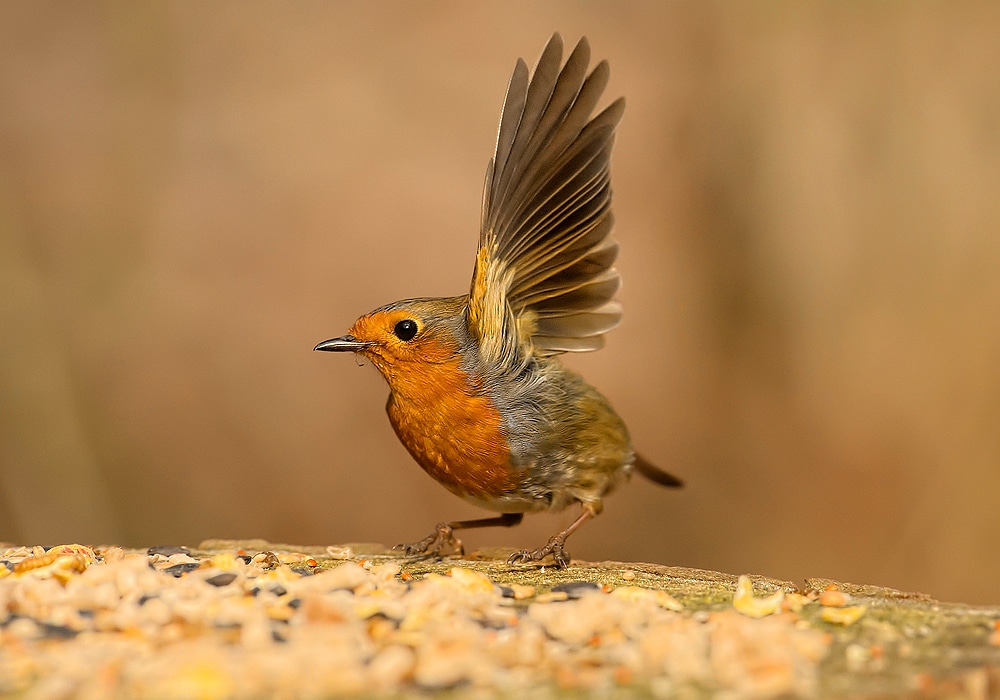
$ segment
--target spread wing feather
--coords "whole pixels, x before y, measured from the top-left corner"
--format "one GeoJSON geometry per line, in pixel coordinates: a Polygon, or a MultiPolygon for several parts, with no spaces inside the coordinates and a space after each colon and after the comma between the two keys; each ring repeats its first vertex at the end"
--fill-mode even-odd
{"type": "Polygon", "coordinates": [[[495,154],[488,167],[484,189],[480,245],[470,296],[469,327],[479,336],[481,349],[491,356],[512,352],[512,344],[528,344],[541,354],[594,350],[603,345],[602,335],[620,321],[621,307],[612,299],[621,282],[613,265],[619,247],[608,237],[613,225],[609,165],[615,128],[625,107],[621,98],[591,119],[610,75],[606,62],[601,62],[587,75],[591,52],[585,38],[580,40],[561,69],[562,41],[558,33],[549,40],[530,79],[525,62],[519,59],[512,74],[502,112],[495,154]]]}

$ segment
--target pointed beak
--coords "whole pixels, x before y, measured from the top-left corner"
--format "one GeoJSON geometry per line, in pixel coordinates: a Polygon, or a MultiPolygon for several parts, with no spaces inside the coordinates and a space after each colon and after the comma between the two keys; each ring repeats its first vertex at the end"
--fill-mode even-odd
{"type": "Polygon", "coordinates": [[[350,335],[347,335],[324,341],[318,344],[314,347],[314,351],[347,352],[355,352],[369,347],[371,343],[365,341],[361,341],[350,335]]]}

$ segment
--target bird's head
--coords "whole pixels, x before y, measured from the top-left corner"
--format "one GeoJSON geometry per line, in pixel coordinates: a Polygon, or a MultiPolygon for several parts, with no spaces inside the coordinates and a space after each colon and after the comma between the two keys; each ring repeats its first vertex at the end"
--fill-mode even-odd
{"type": "Polygon", "coordinates": [[[401,375],[412,375],[431,365],[460,362],[467,335],[464,313],[468,297],[451,298],[413,299],[391,303],[374,310],[357,319],[346,335],[319,343],[313,350],[340,352],[353,352],[370,360],[395,390],[401,375]]]}

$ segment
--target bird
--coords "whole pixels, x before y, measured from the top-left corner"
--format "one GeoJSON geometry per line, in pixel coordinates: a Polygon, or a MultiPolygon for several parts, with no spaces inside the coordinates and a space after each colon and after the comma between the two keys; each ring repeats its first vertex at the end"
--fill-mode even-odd
{"type": "Polygon", "coordinates": [[[493,157],[488,163],[482,200],[478,249],[469,293],[445,298],[413,298],[386,304],[359,317],[345,335],[318,343],[313,350],[354,353],[370,361],[388,383],[387,415],[399,439],[423,470],[455,495],[498,514],[492,517],[438,523],[430,536],[397,547],[410,557],[440,557],[444,551],[464,552],[456,531],[481,527],[518,525],[525,514],[579,507],[579,517],[537,549],[514,551],[508,565],[544,562],[549,556],[559,569],[572,562],[564,544],[569,536],[602,511],[604,498],[635,472],[665,487],[680,487],[683,482],[636,454],[625,424],[602,394],[559,360],[562,353],[595,351],[604,345],[604,335],[621,321],[622,307],[614,298],[621,281],[615,266],[619,246],[612,236],[610,161],[615,132],[625,107],[621,97],[592,117],[610,77],[608,62],[602,61],[588,72],[591,50],[583,36],[564,62],[561,35],[550,37],[531,75],[524,60],[518,59],[506,90],[493,157]]]}

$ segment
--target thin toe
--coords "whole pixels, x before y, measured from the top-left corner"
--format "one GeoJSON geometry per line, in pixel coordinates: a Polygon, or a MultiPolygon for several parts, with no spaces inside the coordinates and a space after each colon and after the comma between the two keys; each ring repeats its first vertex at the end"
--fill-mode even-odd
{"type": "Polygon", "coordinates": [[[532,553],[526,550],[520,550],[510,555],[507,561],[508,565],[513,565],[525,563],[532,561],[532,553]]]}
{"type": "Polygon", "coordinates": [[[522,564],[532,562],[536,562],[544,560],[547,556],[551,555],[553,559],[554,565],[558,568],[567,568],[570,563],[570,556],[564,549],[561,542],[550,541],[545,545],[534,550],[520,550],[511,554],[508,560],[508,565],[522,564]]]}
{"type": "Polygon", "coordinates": [[[405,556],[413,556],[427,552],[427,546],[421,546],[423,543],[401,543],[392,547],[393,551],[400,551],[405,556]]]}
{"type": "Polygon", "coordinates": [[[393,549],[403,552],[405,556],[414,557],[441,557],[441,551],[447,546],[451,546],[456,551],[460,553],[464,551],[460,540],[454,537],[451,526],[446,523],[439,523],[432,534],[422,540],[412,543],[397,544],[393,549]]]}

